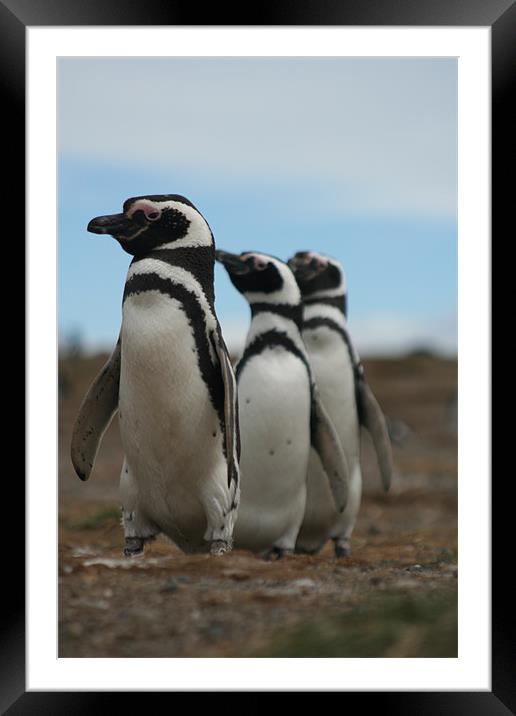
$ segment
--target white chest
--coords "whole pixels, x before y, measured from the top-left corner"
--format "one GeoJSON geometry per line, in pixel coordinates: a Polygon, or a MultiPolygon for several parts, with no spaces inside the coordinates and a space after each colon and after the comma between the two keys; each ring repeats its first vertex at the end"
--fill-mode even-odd
{"type": "Polygon", "coordinates": [[[358,451],[358,419],[356,407],[355,388],[355,381],[353,367],[348,348],[339,334],[326,326],[320,326],[316,328],[304,331],[303,336],[315,379],[320,392],[323,404],[328,411],[336,429],[348,453],[358,451]]]}
{"type": "Polygon", "coordinates": [[[213,435],[220,436],[219,420],[209,396],[208,387],[201,374],[194,331],[181,303],[155,291],[128,297],[125,302],[122,329],[122,347],[120,393],[121,431],[125,449],[129,452],[145,453],[148,464],[166,462],[169,455],[174,454],[174,464],[179,465],[194,452],[193,443],[213,435]]]}

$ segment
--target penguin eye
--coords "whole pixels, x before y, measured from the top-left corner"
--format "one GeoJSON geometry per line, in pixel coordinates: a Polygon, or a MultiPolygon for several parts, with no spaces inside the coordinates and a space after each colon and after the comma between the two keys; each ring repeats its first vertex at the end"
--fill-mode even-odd
{"type": "Polygon", "coordinates": [[[254,258],[254,260],[253,265],[255,270],[260,271],[262,271],[267,268],[268,262],[261,260],[263,259],[254,258]]]}
{"type": "Polygon", "coordinates": [[[150,211],[152,212],[146,214],[146,218],[151,221],[155,221],[160,218],[161,214],[159,211],[155,210],[156,211],[150,211]]]}

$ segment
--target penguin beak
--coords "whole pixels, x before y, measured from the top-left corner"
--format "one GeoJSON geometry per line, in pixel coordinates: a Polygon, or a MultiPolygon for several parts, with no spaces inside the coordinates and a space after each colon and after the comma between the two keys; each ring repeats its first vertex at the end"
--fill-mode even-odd
{"type": "Polygon", "coordinates": [[[120,214],[101,216],[94,218],[90,221],[87,227],[87,231],[98,234],[123,235],[132,227],[134,230],[134,224],[124,213],[120,214]]]}
{"type": "Polygon", "coordinates": [[[221,250],[215,250],[215,256],[216,260],[223,264],[226,269],[230,274],[241,275],[249,273],[250,268],[240,256],[221,250]]]}

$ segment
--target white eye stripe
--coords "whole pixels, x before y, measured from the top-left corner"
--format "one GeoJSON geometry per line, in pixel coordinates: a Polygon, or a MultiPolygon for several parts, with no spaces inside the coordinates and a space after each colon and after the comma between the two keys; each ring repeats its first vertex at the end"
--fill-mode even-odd
{"type": "Polygon", "coordinates": [[[127,216],[131,219],[135,212],[139,211],[143,211],[145,215],[146,219],[153,221],[159,219],[161,215],[162,210],[153,203],[148,200],[144,199],[138,201],[133,204],[127,214],[127,216]]]}

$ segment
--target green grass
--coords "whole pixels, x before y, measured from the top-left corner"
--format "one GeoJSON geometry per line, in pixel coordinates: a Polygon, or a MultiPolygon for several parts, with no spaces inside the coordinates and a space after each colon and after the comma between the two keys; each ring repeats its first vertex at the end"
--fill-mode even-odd
{"type": "Polygon", "coordinates": [[[120,524],[121,514],[121,510],[117,507],[112,507],[94,513],[79,521],[69,523],[68,528],[75,530],[94,530],[116,524],[120,524]]]}
{"type": "Polygon", "coordinates": [[[414,595],[398,592],[384,592],[344,613],[320,615],[276,636],[267,646],[247,656],[262,657],[378,657],[457,657],[457,598],[455,593],[414,595]]]}
{"type": "Polygon", "coordinates": [[[456,563],[458,558],[458,552],[457,548],[441,548],[438,552],[435,559],[435,563],[456,563]]]}

